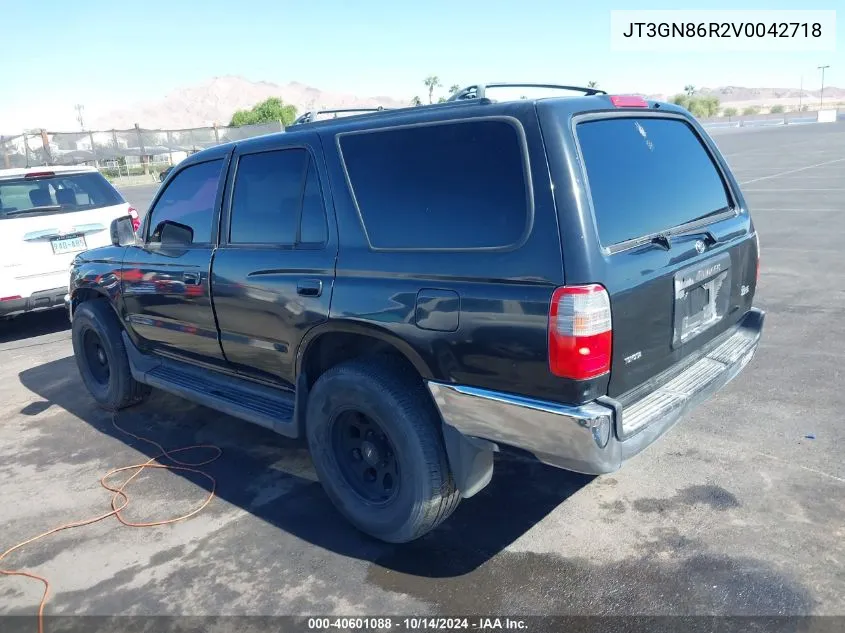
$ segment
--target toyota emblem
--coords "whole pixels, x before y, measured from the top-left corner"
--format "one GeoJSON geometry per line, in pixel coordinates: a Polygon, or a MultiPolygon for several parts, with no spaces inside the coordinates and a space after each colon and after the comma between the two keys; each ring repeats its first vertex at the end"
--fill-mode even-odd
{"type": "Polygon", "coordinates": [[[706,248],[706,244],[701,240],[696,240],[695,245],[695,249],[697,253],[701,254],[705,252],[706,248]]]}

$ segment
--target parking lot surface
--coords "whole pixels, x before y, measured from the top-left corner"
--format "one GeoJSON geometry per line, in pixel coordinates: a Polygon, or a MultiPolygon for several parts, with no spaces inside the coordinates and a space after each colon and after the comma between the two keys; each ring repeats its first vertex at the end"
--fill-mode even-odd
{"type": "MultiPolygon", "coordinates": [[[[208,442],[222,447],[224,455],[206,469],[217,480],[217,498],[197,516],[175,525],[141,529],[123,527],[114,519],[57,534],[14,553],[2,566],[33,570],[53,583],[47,614],[106,614],[841,614],[845,616],[845,437],[842,359],[845,355],[845,123],[714,133],[746,194],[761,236],[762,262],[757,304],[768,312],[761,350],[742,375],[616,474],[599,478],[572,474],[510,456],[498,457],[492,485],[464,503],[441,528],[412,544],[391,546],[356,533],[334,510],[316,480],[304,447],[264,430],[158,392],[142,406],[120,413],[117,424],[169,447],[208,442]]],[[[95,407],[77,375],[64,313],[31,315],[0,325],[0,516],[3,549],[58,524],[107,512],[110,497],[97,482],[111,468],[143,462],[158,450],[116,430],[109,415],[95,407]]],[[[128,520],[152,520],[183,514],[205,498],[210,483],[199,476],[161,470],[145,473],[129,490],[128,520]]],[[[42,592],[39,583],[16,578],[0,580],[0,613],[35,613],[42,592]]],[[[155,188],[132,188],[124,195],[142,211],[155,188]]]]}

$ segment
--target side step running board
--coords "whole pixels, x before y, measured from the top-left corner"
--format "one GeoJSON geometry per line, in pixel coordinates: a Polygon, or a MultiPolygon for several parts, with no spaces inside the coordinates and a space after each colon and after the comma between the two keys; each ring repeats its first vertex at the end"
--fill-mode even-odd
{"type": "Polygon", "coordinates": [[[130,369],[135,380],[229,415],[270,429],[288,437],[299,437],[298,429],[294,421],[294,394],[254,383],[239,377],[220,374],[201,369],[179,361],[145,354],[138,349],[124,331],[123,338],[129,359],[130,369]]]}

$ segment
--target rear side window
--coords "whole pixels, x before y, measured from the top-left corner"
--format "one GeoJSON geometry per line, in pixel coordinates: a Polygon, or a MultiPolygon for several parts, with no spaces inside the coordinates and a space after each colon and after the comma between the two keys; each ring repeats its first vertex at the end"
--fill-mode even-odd
{"type": "Polygon", "coordinates": [[[324,244],[327,239],[326,219],[316,169],[308,151],[300,148],[293,148],[245,155],[239,159],[232,200],[229,240],[233,244],[324,244]]]}
{"type": "Polygon", "coordinates": [[[668,229],[728,209],[730,205],[725,185],[711,157],[691,127],[685,122],[673,119],[625,117],[582,122],[577,125],[577,134],[585,166],[600,238],[603,245],[608,246],[668,229]]]}
{"type": "Polygon", "coordinates": [[[469,122],[416,126],[342,135],[340,146],[350,182],[371,246],[375,248],[398,249],[464,249],[508,247],[520,242],[530,225],[531,216],[522,141],[516,128],[508,122],[496,120],[478,120],[469,122]]]}
{"type": "Polygon", "coordinates": [[[122,204],[124,200],[102,175],[96,172],[85,172],[75,174],[61,173],[27,178],[23,177],[0,180],[0,219],[7,218],[64,213],[89,210],[122,204]]]}

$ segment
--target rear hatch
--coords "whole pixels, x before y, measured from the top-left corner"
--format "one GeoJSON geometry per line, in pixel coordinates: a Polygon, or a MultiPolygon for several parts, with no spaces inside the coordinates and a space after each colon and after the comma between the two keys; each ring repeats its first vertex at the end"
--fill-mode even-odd
{"type": "Polygon", "coordinates": [[[567,203],[558,197],[566,284],[600,283],[609,291],[612,315],[612,348],[608,395],[628,404],[656,377],[698,357],[707,344],[737,323],[750,307],[756,286],[757,248],[754,229],[735,180],[710,139],[681,113],[659,112],[650,107],[606,111],[566,117],[568,124],[559,128],[570,145],[572,182],[567,203]],[[573,194],[581,209],[572,207],[573,194]]]}
{"type": "Polygon", "coordinates": [[[30,280],[60,272],[66,272],[75,253],[110,243],[109,227],[112,220],[128,213],[128,206],[120,195],[101,174],[91,171],[79,172],[45,171],[21,176],[0,178],[0,274],[6,280],[30,280]]]}

